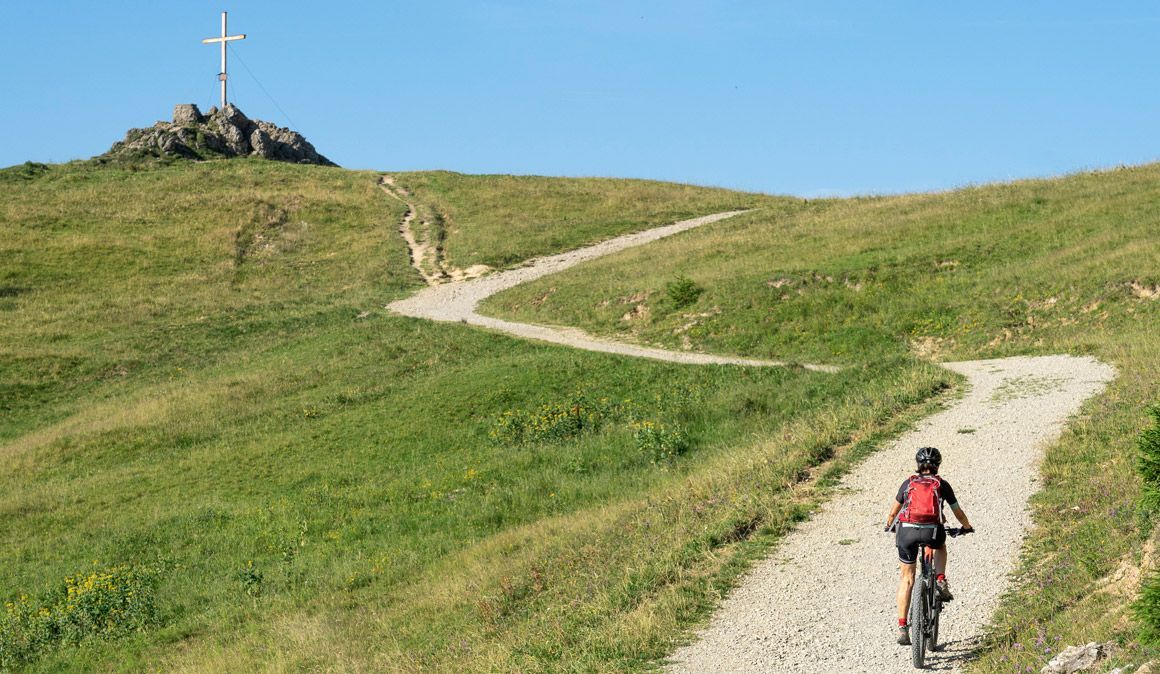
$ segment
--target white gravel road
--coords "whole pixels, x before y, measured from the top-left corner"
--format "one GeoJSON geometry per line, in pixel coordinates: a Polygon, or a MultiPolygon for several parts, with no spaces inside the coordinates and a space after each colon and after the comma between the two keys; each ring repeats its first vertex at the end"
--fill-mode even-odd
{"type": "Polygon", "coordinates": [[[770,557],[756,566],[731,593],[695,642],[671,655],[670,673],[764,672],[891,673],[912,672],[909,648],[895,644],[897,559],[892,537],[881,530],[899,484],[913,469],[913,455],[918,446],[935,445],[943,451],[942,475],[950,482],[978,534],[950,541],[948,577],[957,599],[944,609],[940,639],[947,648],[927,658],[930,669],[958,672],[998,604],[1028,525],[1027,500],[1037,487],[1038,466],[1044,446],[1057,439],[1067,419],[1114,377],[1114,369],[1091,358],[1044,356],[944,364],[969,378],[969,393],[862,463],[845,479],[840,493],[781,542],[770,557]]]}
{"type": "MultiPolygon", "coordinates": [[[[620,354],[666,361],[695,364],[731,364],[757,366],[784,366],[784,362],[721,356],[645,347],[597,338],[578,329],[518,323],[480,315],[476,311],[478,304],[491,295],[528,281],[561,271],[577,264],[733,216],[745,211],[734,211],[705,216],[618,237],[587,247],[548,257],[533,259],[523,267],[491,274],[467,281],[431,285],[408,298],[390,303],[387,308],[399,314],[445,322],[462,322],[499,331],[524,338],[550,342],[592,351],[620,354]]],[[[804,368],[821,371],[837,371],[833,366],[805,364],[804,368]]]]}

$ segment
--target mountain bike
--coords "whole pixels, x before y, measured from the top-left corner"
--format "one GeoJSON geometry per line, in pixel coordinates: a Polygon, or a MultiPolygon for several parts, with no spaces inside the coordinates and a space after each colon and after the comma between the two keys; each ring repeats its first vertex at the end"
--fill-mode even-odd
{"type": "MultiPolygon", "coordinates": [[[[926,652],[936,650],[938,641],[939,625],[942,603],[936,585],[936,577],[933,560],[934,550],[924,543],[919,542],[918,557],[921,561],[921,572],[917,571],[912,590],[909,615],[912,663],[915,668],[923,668],[926,652]]],[[[974,529],[952,528],[948,526],[945,530],[948,538],[973,533],[974,529]]]]}

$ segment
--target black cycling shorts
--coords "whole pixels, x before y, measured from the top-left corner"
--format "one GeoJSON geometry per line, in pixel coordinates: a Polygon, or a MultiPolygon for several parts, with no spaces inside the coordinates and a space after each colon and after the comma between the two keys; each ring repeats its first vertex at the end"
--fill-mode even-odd
{"type": "Polygon", "coordinates": [[[944,547],[946,536],[945,528],[941,523],[935,527],[908,527],[899,523],[896,535],[896,545],[900,562],[904,564],[914,564],[916,561],[919,542],[924,542],[933,549],[940,549],[944,547]]]}

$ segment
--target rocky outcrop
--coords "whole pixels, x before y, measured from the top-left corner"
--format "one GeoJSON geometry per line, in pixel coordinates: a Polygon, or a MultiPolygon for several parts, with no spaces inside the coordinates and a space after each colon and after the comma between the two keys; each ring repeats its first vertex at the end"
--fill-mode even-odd
{"type": "Polygon", "coordinates": [[[1042,674],[1072,674],[1090,669],[1106,656],[1112,643],[1104,644],[1092,642],[1082,646],[1071,646],[1059,653],[1046,665],[1040,670],[1042,674]]]}
{"type": "Polygon", "coordinates": [[[199,160],[224,157],[255,156],[277,161],[332,166],[337,165],[320,154],[300,133],[260,120],[250,120],[232,103],[219,110],[214,106],[204,116],[195,104],[180,104],[175,107],[172,122],[158,122],[151,128],[130,130],[123,141],[115,143],[110,150],[99,158],[108,159],[154,157],[175,157],[199,160]]]}
{"type": "Polygon", "coordinates": [[[203,123],[204,119],[198,108],[195,104],[177,104],[174,110],[173,123],[184,126],[203,123]]]}

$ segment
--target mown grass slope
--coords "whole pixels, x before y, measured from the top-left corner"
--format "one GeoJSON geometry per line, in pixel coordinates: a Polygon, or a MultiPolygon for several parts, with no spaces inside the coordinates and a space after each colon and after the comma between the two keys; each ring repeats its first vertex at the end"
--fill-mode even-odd
{"type": "Polygon", "coordinates": [[[596,333],[672,347],[857,366],[915,355],[940,360],[990,358],[1021,354],[1088,353],[1116,366],[1119,377],[1070,424],[1061,441],[1046,452],[1042,491],[1034,499],[1035,534],[1028,541],[1016,589],[1005,601],[983,657],[973,665],[979,671],[1037,670],[1063,645],[1115,638],[1127,647],[1116,656],[1121,664],[1138,664],[1148,656],[1135,653],[1135,627],[1126,615],[1153,520],[1137,506],[1140,485],[1133,471],[1135,438],[1148,419],[1142,410],[1160,396],[1160,164],[1059,178],[976,187],[938,194],[800,202],[766,208],[512,290],[490,299],[483,311],[531,322],[574,325],[596,333]]]}
{"type": "MultiPolygon", "coordinates": [[[[457,325],[432,324],[388,315],[382,305],[421,285],[396,230],[404,207],[381,192],[376,174],[246,160],[202,164],[17,167],[0,172],[0,553],[0,668],[34,671],[473,670],[633,670],[664,654],[681,627],[705,612],[742,561],[806,511],[841,466],[923,410],[953,381],[948,373],[902,355],[826,376],[800,370],[678,366],[586,353],[519,341],[457,325]]],[[[508,238],[489,231],[510,223],[469,209],[472,185],[499,201],[539,205],[538,230],[558,214],[596,225],[541,239],[519,255],[545,253],[701,212],[781,200],[686,187],[584,180],[579,201],[571,180],[399,176],[431,208],[456,214],[448,242],[474,234],[490,260],[503,261],[508,238]]]]}

